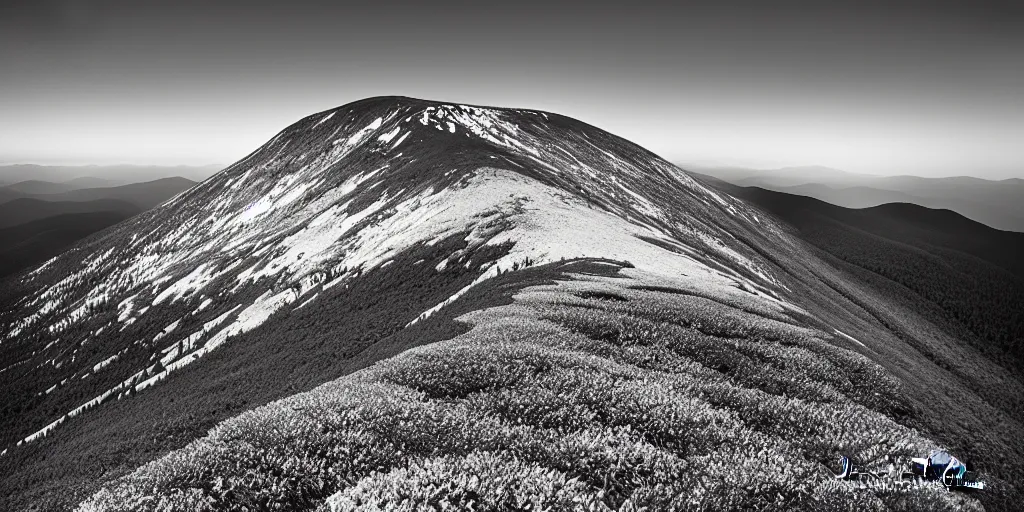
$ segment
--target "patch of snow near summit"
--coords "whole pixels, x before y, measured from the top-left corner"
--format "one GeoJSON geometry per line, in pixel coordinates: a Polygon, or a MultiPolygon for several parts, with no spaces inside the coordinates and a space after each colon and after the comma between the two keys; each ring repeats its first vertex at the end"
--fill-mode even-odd
{"type": "Polygon", "coordinates": [[[297,299],[297,293],[290,288],[274,295],[269,289],[251,305],[239,313],[235,321],[212,337],[203,348],[204,354],[216,348],[230,337],[239,335],[249,331],[259,326],[267,320],[274,312],[297,299]]]}
{"type": "Polygon", "coordinates": [[[378,141],[385,143],[390,142],[393,138],[397,136],[401,130],[401,126],[395,126],[394,129],[378,137],[378,141]]]}
{"type": "Polygon", "coordinates": [[[411,132],[406,131],[391,147],[391,149],[395,149],[398,146],[408,137],[411,132]]]}
{"type": "Polygon", "coordinates": [[[158,341],[162,338],[166,336],[175,330],[180,322],[180,319],[176,320],[167,326],[159,333],[153,338],[154,342],[158,341]]]}
{"type": "Polygon", "coordinates": [[[335,112],[331,112],[319,120],[313,127],[314,128],[315,128],[321,124],[332,118],[335,114],[335,112]]]}

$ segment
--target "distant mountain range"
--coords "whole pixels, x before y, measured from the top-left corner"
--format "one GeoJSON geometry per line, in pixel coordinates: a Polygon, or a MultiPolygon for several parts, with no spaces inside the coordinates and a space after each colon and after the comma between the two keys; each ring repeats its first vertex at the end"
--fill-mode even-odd
{"type": "Polygon", "coordinates": [[[0,187],[0,278],[41,262],[58,254],[72,243],[160,204],[194,185],[194,181],[180,177],[169,177],[146,182],[112,186],[111,181],[104,178],[82,177],[68,181],[54,182],[36,179],[23,181],[0,187]]]}
{"type": "MultiPolygon", "coordinates": [[[[73,202],[92,201],[103,199],[114,199],[131,203],[144,210],[152,208],[194,185],[194,181],[180,177],[169,177],[140,183],[96,188],[78,188],[55,193],[37,194],[24,194],[11,189],[14,185],[0,189],[0,194],[5,193],[49,201],[73,202]]],[[[0,197],[0,203],[4,198],[0,197]]]]}
{"type": "Polygon", "coordinates": [[[53,182],[41,180],[28,180],[1,186],[9,192],[30,195],[57,194],[83,188],[111,186],[111,182],[104,180],[96,179],[94,184],[84,185],[81,178],[65,182],[53,182]]]}
{"type": "Polygon", "coordinates": [[[712,167],[686,166],[689,170],[710,176],[739,186],[751,186],[815,198],[840,206],[851,208],[864,208],[895,202],[910,203],[931,208],[952,210],[971,219],[1001,230],[1024,231],[1024,203],[1020,200],[1024,195],[1024,179],[988,180],[964,176],[940,178],[928,178],[912,176],[878,176],[852,173],[825,167],[795,167],[767,170],[732,167],[712,167]]]}
{"type": "Polygon", "coordinates": [[[81,165],[77,166],[63,165],[12,164],[0,166],[0,186],[25,182],[42,181],[65,185],[74,185],[81,188],[105,187],[151,181],[172,176],[182,177],[195,181],[202,181],[222,169],[222,165],[216,164],[189,166],[166,166],[144,165],[81,165]]]}

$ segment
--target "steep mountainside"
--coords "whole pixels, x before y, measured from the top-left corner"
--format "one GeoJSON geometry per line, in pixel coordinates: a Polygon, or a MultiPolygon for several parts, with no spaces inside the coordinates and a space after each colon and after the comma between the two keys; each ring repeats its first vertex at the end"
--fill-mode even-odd
{"type": "Polygon", "coordinates": [[[962,335],[964,341],[973,342],[981,351],[1012,368],[1019,368],[1024,361],[1024,264],[1019,257],[1024,251],[1024,234],[993,229],[948,210],[936,210],[905,203],[888,204],[864,209],[846,209],[811,198],[751,187],[740,187],[701,175],[702,180],[724,192],[749,201],[769,211],[795,228],[801,237],[833,257],[861,268],[910,291],[939,311],[944,320],[959,323],[973,334],[962,335]]]}
{"type": "Polygon", "coordinates": [[[83,499],[81,510],[386,508],[404,499],[433,502],[604,508],[806,508],[1007,506],[1021,494],[1009,481],[1019,469],[1021,382],[912,310],[894,321],[870,314],[864,304],[887,300],[841,280],[843,275],[763,211],[707,187],[644,149],[575,120],[541,112],[454,105],[391,97],[365,100],[302,119],[226,170],[158,207],[114,227],[9,283],[0,324],[3,454],[0,495],[13,507],[67,508],[83,499]],[[861,489],[834,482],[825,464],[844,452],[875,465],[945,445],[985,460],[992,493],[972,498],[927,485],[899,490],[861,489]],[[997,390],[975,379],[967,368],[1003,382],[997,390]],[[965,442],[962,428],[998,422],[965,442]],[[947,377],[932,352],[961,370],[947,377]],[[951,414],[933,414],[935,403],[951,414]]]}

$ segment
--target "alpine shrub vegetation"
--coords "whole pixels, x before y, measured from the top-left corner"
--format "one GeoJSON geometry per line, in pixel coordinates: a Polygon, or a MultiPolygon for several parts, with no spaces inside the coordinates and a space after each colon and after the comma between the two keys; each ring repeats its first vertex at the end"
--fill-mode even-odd
{"type": "Polygon", "coordinates": [[[625,510],[815,509],[849,510],[981,509],[974,498],[930,484],[867,488],[836,481],[828,466],[840,454],[851,455],[868,467],[880,468],[892,457],[910,457],[938,447],[929,437],[892,419],[892,411],[906,408],[898,382],[867,358],[832,344],[832,335],[800,323],[785,304],[763,314],[744,306],[743,293],[724,292],[720,301],[653,288],[643,272],[623,268],[617,277],[577,274],[570,280],[536,284],[517,294],[513,303],[470,312],[459,318],[473,328],[449,340],[417,347],[314,389],[241,414],[214,427],[207,436],[110,483],[80,506],[80,511],[177,510],[625,510]]]}

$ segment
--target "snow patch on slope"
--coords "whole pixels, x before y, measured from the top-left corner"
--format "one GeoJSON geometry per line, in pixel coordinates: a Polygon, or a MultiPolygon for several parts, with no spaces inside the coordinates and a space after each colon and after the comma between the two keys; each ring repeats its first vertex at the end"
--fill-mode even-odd
{"type": "MultiPolygon", "coordinates": [[[[514,172],[497,169],[479,169],[467,186],[447,192],[443,202],[431,196],[422,199],[421,206],[429,209],[416,216],[430,223],[408,224],[385,232],[398,234],[406,243],[415,242],[408,234],[415,233],[421,238],[426,233],[436,233],[433,239],[437,241],[455,232],[465,224],[464,219],[504,217],[512,224],[509,228],[495,232],[486,238],[486,244],[497,245],[510,242],[514,244],[510,252],[496,261],[473,283],[446,300],[421,314],[414,322],[424,319],[456,299],[478,283],[529,262],[541,264],[567,259],[586,257],[628,261],[639,269],[668,278],[684,276],[706,282],[710,286],[734,286],[736,279],[712,268],[682,252],[673,252],[639,238],[665,236],[646,226],[632,223],[608,212],[592,207],[577,197],[514,172]],[[443,205],[442,209],[431,210],[433,204],[443,205]]],[[[377,261],[385,255],[361,256],[369,264],[377,261]]],[[[374,247],[375,239],[369,237],[363,247],[374,247]]],[[[676,240],[676,245],[685,246],[683,242],[676,240]]]]}

